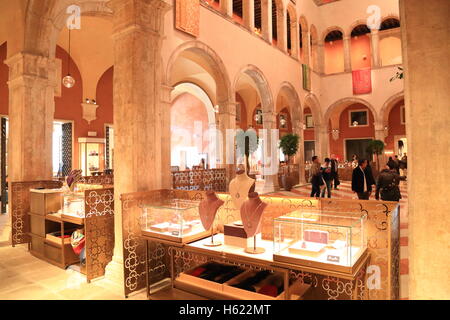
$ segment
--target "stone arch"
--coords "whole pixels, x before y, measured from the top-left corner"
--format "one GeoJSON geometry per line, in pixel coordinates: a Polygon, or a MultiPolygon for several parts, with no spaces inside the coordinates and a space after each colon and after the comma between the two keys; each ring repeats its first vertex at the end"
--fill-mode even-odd
{"type": "Polygon", "coordinates": [[[312,93],[308,93],[310,94],[307,94],[304,101],[303,108],[309,107],[311,110],[314,120],[315,126],[318,127],[322,125],[323,124],[322,113],[320,106],[320,103],[317,97],[312,93]]]}
{"type": "Polygon", "coordinates": [[[324,120],[323,124],[327,125],[329,120],[331,119],[331,117],[336,110],[339,110],[339,114],[349,106],[355,104],[361,104],[365,106],[372,112],[374,119],[374,123],[379,123],[379,118],[375,108],[368,102],[365,100],[359,98],[353,97],[347,97],[339,100],[338,100],[328,107],[323,119],[324,120]]]}
{"type": "Polygon", "coordinates": [[[178,58],[185,53],[193,54],[197,59],[198,57],[200,63],[203,63],[202,67],[204,67],[213,78],[215,80],[217,88],[216,93],[217,102],[225,108],[228,108],[228,103],[234,102],[235,100],[232,93],[229,77],[225,66],[218,54],[211,48],[205,44],[197,40],[193,40],[184,43],[177,47],[170,57],[167,64],[166,73],[165,84],[169,86],[173,85],[172,75],[174,66],[178,58]]]}
{"type": "Polygon", "coordinates": [[[388,124],[389,119],[389,115],[392,109],[402,100],[404,100],[404,93],[403,91],[394,95],[387,100],[383,105],[383,106],[380,111],[380,116],[383,126],[387,126],[388,124]]]}
{"type": "Polygon", "coordinates": [[[308,31],[308,22],[305,16],[303,15],[302,14],[299,18],[299,23],[301,26],[303,31],[308,31]]]}
{"type": "Polygon", "coordinates": [[[106,4],[106,2],[99,0],[72,0],[50,1],[34,0],[30,0],[27,8],[26,15],[24,46],[24,51],[31,52],[50,58],[54,58],[55,54],[57,38],[60,31],[64,26],[67,15],[66,10],[67,6],[72,5],[78,5],[81,10],[81,15],[108,17],[112,17],[112,10],[106,4]]]}
{"type": "Polygon", "coordinates": [[[246,65],[238,71],[235,77],[233,86],[234,92],[236,92],[237,86],[239,80],[241,75],[244,74],[248,75],[253,81],[257,89],[257,91],[260,97],[261,105],[263,113],[271,112],[275,112],[275,107],[271,89],[269,84],[266,78],[263,73],[260,69],[253,65],[246,65]]]}
{"type": "Polygon", "coordinates": [[[292,119],[292,123],[295,124],[295,121],[301,121],[302,117],[303,111],[301,107],[301,103],[298,95],[297,92],[294,87],[290,82],[285,81],[281,85],[279,90],[278,91],[277,100],[280,95],[284,95],[287,99],[289,103],[289,109],[292,119]]]}

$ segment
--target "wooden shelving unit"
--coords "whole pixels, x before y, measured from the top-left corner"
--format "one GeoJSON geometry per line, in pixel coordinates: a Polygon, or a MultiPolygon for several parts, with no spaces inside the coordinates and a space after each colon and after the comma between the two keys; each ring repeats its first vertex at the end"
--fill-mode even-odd
{"type": "MultiPolygon", "coordinates": [[[[69,234],[78,229],[84,229],[84,219],[67,217],[63,215],[56,213],[61,207],[61,192],[54,190],[47,190],[31,190],[30,195],[30,212],[28,213],[30,224],[30,232],[27,234],[30,236],[29,249],[31,254],[54,265],[64,269],[71,265],[76,264],[80,262],[79,256],[73,250],[69,240],[59,237],[51,236],[52,233],[59,232],[60,235],[69,234]]],[[[80,265],[80,271],[85,274],[85,268],[80,265]]]]}

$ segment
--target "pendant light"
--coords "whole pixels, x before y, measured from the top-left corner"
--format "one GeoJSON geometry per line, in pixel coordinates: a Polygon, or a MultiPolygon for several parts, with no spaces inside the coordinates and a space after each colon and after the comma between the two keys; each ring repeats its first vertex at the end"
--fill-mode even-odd
{"type": "Polygon", "coordinates": [[[70,74],[70,61],[71,43],[71,27],[69,27],[69,47],[67,60],[68,62],[68,74],[62,80],[62,84],[67,88],[72,88],[75,84],[75,80],[70,74]]]}

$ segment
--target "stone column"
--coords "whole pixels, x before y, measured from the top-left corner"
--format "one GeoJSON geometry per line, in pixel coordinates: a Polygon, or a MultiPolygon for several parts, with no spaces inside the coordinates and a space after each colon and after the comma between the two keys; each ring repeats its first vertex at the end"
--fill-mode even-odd
{"type": "Polygon", "coordinates": [[[255,22],[254,15],[254,0],[250,1],[242,1],[243,9],[243,20],[244,24],[249,30],[253,32],[254,30],[255,25],[254,20],[255,22]]]}
{"type": "Polygon", "coordinates": [[[303,49],[302,47],[303,53],[303,59],[302,63],[308,65],[310,64],[311,46],[310,47],[309,32],[307,31],[303,31],[302,29],[302,41],[303,49]]]}
{"type": "Polygon", "coordinates": [[[262,27],[261,25],[262,31],[262,36],[265,40],[271,44],[272,44],[272,26],[273,28],[272,21],[272,1],[276,1],[274,0],[261,0],[261,12],[262,18],[261,16],[262,27]]]}
{"type": "Polygon", "coordinates": [[[299,120],[294,120],[292,129],[294,134],[297,134],[299,137],[299,150],[297,154],[294,159],[294,163],[299,165],[299,177],[300,175],[299,183],[301,184],[305,184],[306,182],[304,173],[305,171],[304,147],[304,138],[303,121],[299,120]]]}
{"type": "Polygon", "coordinates": [[[166,108],[169,90],[162,90],[161,83],[162,76],[161,55],[164,15],[169,8],[166,2],[159,0],[111,0],[108,5],[113,9],[114,72],[113,84],[115,161],[114,160],[115,224],[115,244],[113,260],[107,267],[106,277],[123,287],[123,246],[122,229],[121,194],[162,188],[167,185],[163,180],[168,177],[170,162],[167,152],[168,148],[170,132],[167,119],[170,110],[166,108]]]}
{"type": "Polygon", "coordinates": [[[349,36],[344,36],[343,40],[344,58],[344,72],[350,72],[352,71],[351,60],[351,40],[349,36]]]}
{"type": "MultiPolygon", "coordinates": [[[[384,126],[383,123],[376,123],[374,124],[375,130],[375,140],[379,140],[384,142],[382,143],[385,143],[385,139],[387,135],[387,131],[386,131],[384,126]]],[[[386,156],[385,155],[383,151],[383,154],[379,155],[378,156],[379,165],[380,167],[378,168],[382,169],[387,162],[386,156]]]]}
{"type": "Polygon", "coordinates": [[[265,170],[267,174],[264,174],[264,178],[265,182],[263,190],[263,194],[264,193],[274,192],[279,190],[278,175],[278,170],[275,169],[279,167],[279,151],[278,147],[279,139],[278,133],[274,138],[272,134],[272,129],[277,129],[276,120],[276,114],[271,111],[269,112],[263,112],[263,128],[265,131],[258,135],[264,139],[263,158],[263,174],[265,170]]]}
{"type": "Polygon", "coordinates": [[[316,150],[316,154],[322,162],[325,157],[329,156],[329,149],[330,151],[329,144],[329,139],[328,126],[325,124],[321,124],[316,126],[315,130],[316,150]]]}
{"type": "Polygon", "coordinates": [[[220,9],[223,14],[228,16],[232,18],[233,16],[233,1],[231,0],[220,0],[220,9]]]}
{"type": "Polygon", "coordinates": [[[375,29],[371,29],[371,47],[372,53],[371,51],[372,59],[372,68],[376,68],[381,66],[380,52],[379,49],[379,30],[375,29]]]}
{"type": "Polygon", "coordinates": [[[286,10],[283,8],[277,8],[277,44],[278,48],[285,52],[287,51],[287,33],[286,31],[287,25],[286,10]]]}
{"type": "Polygon", "coordinates": [[[314,67],[314,69],[317,73],[322,74],[324,73],[324,63],[325,65],[324,56],[324,43],[322,42],[318,43],[312,45],[316,47],[316,52],[314,56],[313,54],[314,63],[313,61],[314,67]]]}
{"type": "Polygon", "coordinates": [[[218,129],[222,134],[222,139],[223,143],[222,148],[222,156],[221,163],[218,167],[226,169],[227,173],[227,185],[232,180],[235,175],[236,162],[235,147],[235,142],[236,116],[236,103],[227,102],[219,103],[218,124],[218,129]]]}
{"type": "Polygon", "coordinates": [[[446,164],[450,158],[450,131],[447,126],[450,122],[449,102],[450,98],[448,85],[450,81],[449,64],[449,48],[448,15],[450,4],[449,0],[400,0],[400,13],[403,54],[403,62],[405,70],[405,91],[406,125],[408,144],[408,217],[409,233],[409,299],[446,299],[450,297],[449,275],[450,256],[448,252],[450,222],[448,216],[450,204],[448,193],[449,170],[442,169],[442,164],[446,164]]]}
{"type": "Polygon", "coordinates": [[[8,145],[8,172],[9,182],[18,181],[47,180],[52,178],[52,144],[53,122],[55,107],[54,99],[56,83],[54,78],[55,60],[25,52],[21,52],[4,61],[9,67],[9,127],[10,131],[8,145]]]}
{"type": "Polygon", "coordinates": [[[162,182],[161,187],[167,189],[173,188],[170,168],[171,162],[171,133],[170,129],[171,115],[170,111],[172,103],[171,94],[175,87],[163,85],[161,87],[161,111],[162,109],[161,118],[162,116],[161,123],[163,128],[161,140],[162,142],[161,147],[162,165],[163,169],[161,173],[161,180],[162,182]]]}

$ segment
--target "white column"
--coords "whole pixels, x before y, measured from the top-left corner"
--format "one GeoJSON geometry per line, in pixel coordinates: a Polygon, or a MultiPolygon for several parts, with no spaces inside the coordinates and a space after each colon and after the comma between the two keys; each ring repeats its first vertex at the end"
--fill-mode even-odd
{"type": "Polygon", "coordinates": [[[220,0],[220,8],[221,12],[229,17],[232,17],[233,15],[233,1],[231,0],[220,0]]]}
{"type": "Polygon", "coordinates": [[[254,15],[254,0],[244,0],[243,2],[242,0],[243,10],[243,18],[244,24],[249,30],[253,32],[254,30],[255,25],[254,20],[255,22],[254,15]]]}
{"type": "MultiPolygon", "coordinates": [[[[277,129],[276,122],[276,114],[271,111],[269,112],[263,112],[263,129],[265,129],[265,135],[263,155],[264,165],[267,170],[270,165],[274,166],[278,166],[279,164],[278,140],[273,142],[272,137],[272,129],[277,129]]],[[[264,175],[265,185],[264,183],[263,193],[267,193],[274,192],[279,190],[278,175],[278,170],[275,172],[270,172],[270,174],[264,175]]]]}
{"type": "Polygon", "coordinates": [[[344,71],[346,72],[350,72],[352,71],[351,60],[351,40],[349,36],[344,36],[343,40],[344,58],[344,71]]]}
{"type": "Polygon", "coordinates": [[[273,0],[261,0],[261,12],[262,18],[261,16],[262,28],[262,36],[267,42],[272,43],[272,27],[273,29],[272,20],[272,1],[275,1],[273,0]]]}
{"type": "Polygon", "coordinates": [[[379,30],[375,29],[371,29],[371,47],[372,53],[371,51],[372,59],[372,67],[375,68],[380,67],[381,65],[380,53],[379,48],[379,30]]]}
{"type": "Polygon", "coordinates": [[[287,27],[286,10],[283,8],[277,8],[277,44],[278,48],[279,48],[285,52],[287,51],[287,31],[286,33],[287,27]]]}

